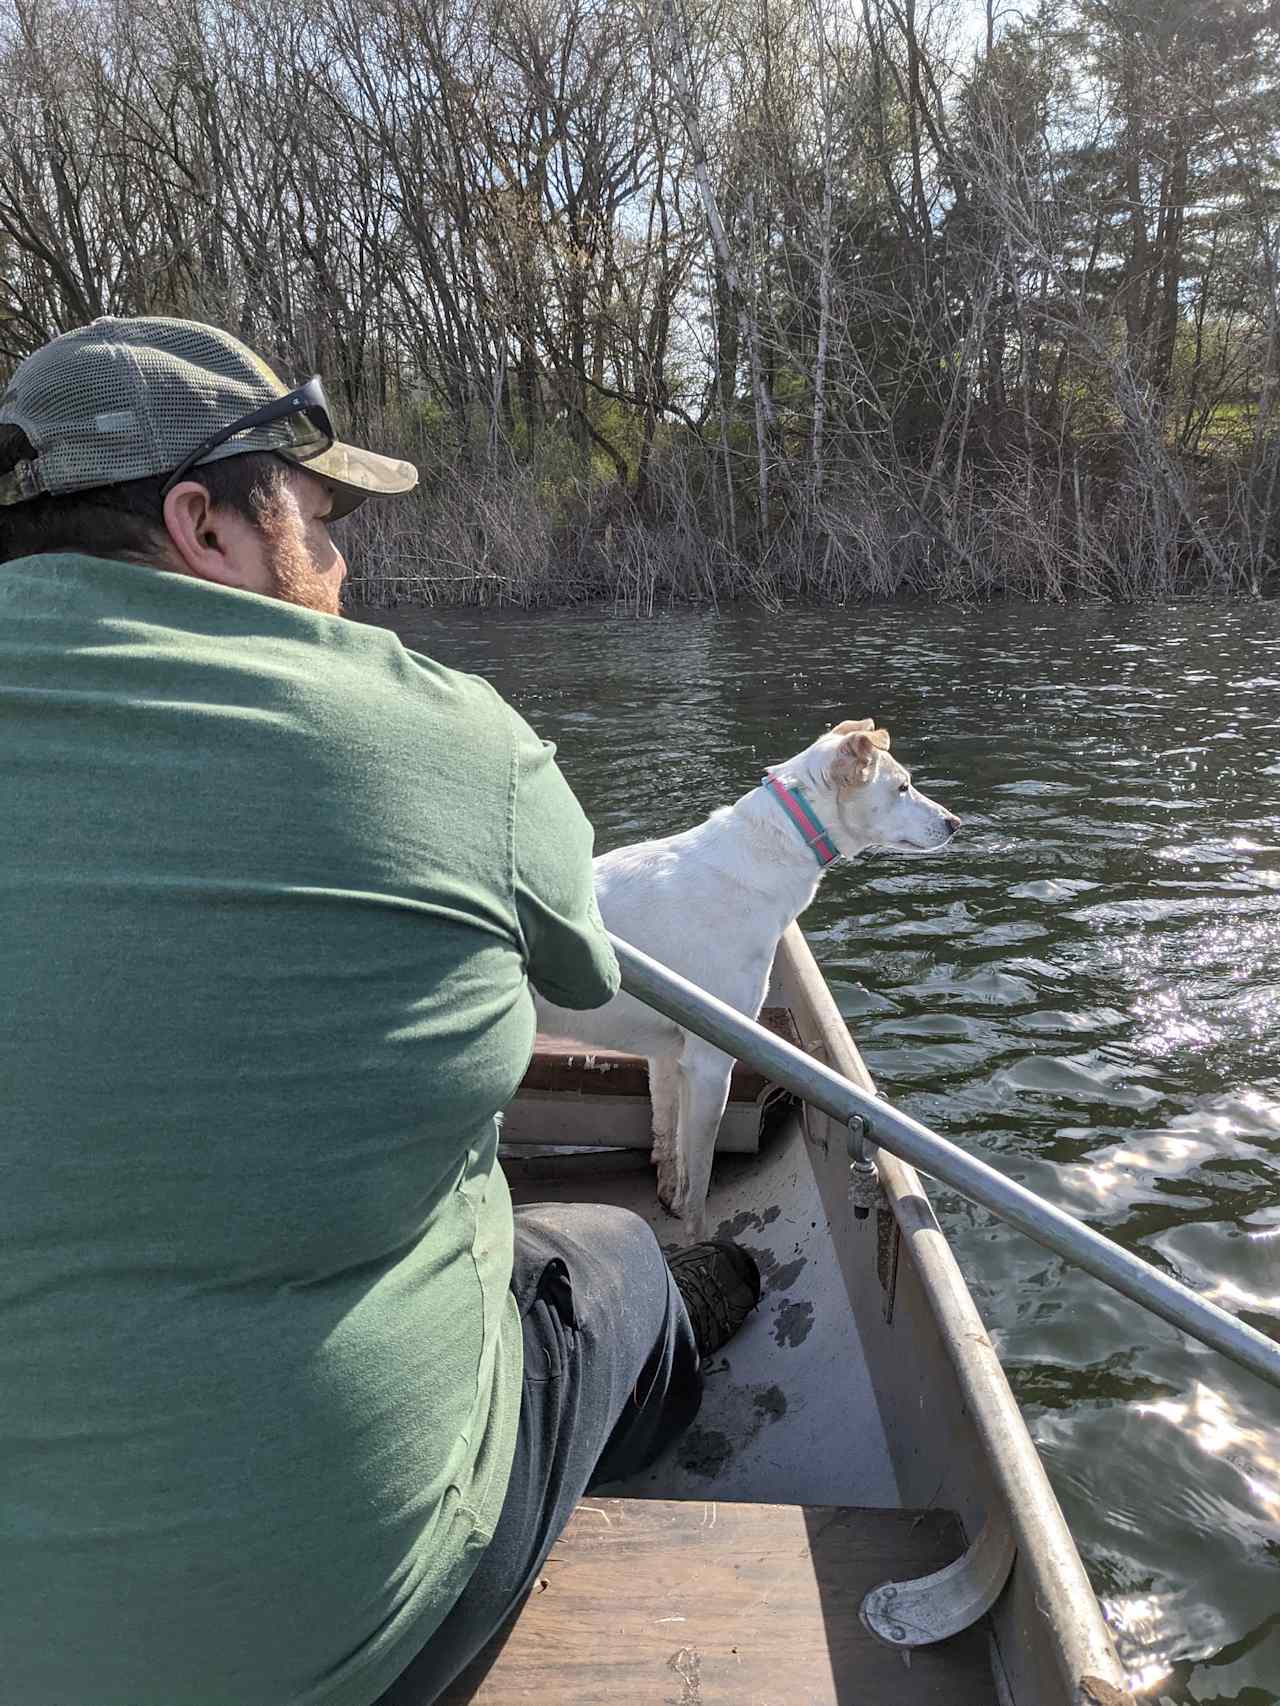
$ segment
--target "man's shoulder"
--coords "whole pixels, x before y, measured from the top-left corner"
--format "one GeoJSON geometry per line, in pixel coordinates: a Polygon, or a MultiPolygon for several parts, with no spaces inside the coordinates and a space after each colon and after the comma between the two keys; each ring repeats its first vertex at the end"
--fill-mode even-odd
{"type": "Polygon", "coordinates": [[[404,646],[393,632],[363,621],[332,619],[318,642],[295,653],[296,665],[306,671],[309,691],[318,718],[338,743],[385,755],[400,753],[408,764],[428,749],[433,756],[433,774],[440,788],[451,778],[463,786],[466,777],[476,786],[482,774],[505,792],[521,745],[521,719],[487,681],[404,646]]]}
{"type": "Polygon", "coordinates": [[[450,728],[492,744],[511,742],[513,713],[488,682],[405,647],[393,631],[372,621],[320,613],[274,598],[213,585],[153,567],[79,553],[52,553],[5,564],[0,601],[7,619],[22,627],[26,617],[38,622],[40,645],[47,645],[47,617],[53,616],[70,653],[89,643],[127,648],[131,671],[145,670],[147,660],[174,681],[189,668],[210,698],[228,704],[289,705],[296,714],[308,706],[332,736],[345,727],[420,727],[425,718],[439,735],[450,728]]]}
{"type": "Polygon", "coordinates": [[[437,715],[455,714],[481,720],[486,726],[509,726],[514,713],[487,680],[445,664],[426,654],[404,646],[394,633],[371,622],[336,619],[328,635],[330,642],[344,650],[352,664],[360,671],[374,667],[384,679],[403,692],[408,700],[433,709],[437,715]]]}

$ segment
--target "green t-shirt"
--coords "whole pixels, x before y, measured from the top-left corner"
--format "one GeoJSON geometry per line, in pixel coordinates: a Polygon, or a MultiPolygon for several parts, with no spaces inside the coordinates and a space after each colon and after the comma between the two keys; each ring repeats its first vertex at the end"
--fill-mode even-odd
{"type": "Polygon", "coordinates": [[[591,893],[590,828],[546,747],[488,686],[405,650],[390,633],[138,565],[53,554],[0,567],[0,1697],[19,1706],[367,1706],[418,1650],[461,1590],[496,1523],[510,1470],[519,1410],[522,1339],[511,1293],[512,1211],[496,1155],[495,1114],[512,1096],[530,1056],[535,1026],[528,981],[571,1008],[602,1004],[619,978],[591,893]]]}

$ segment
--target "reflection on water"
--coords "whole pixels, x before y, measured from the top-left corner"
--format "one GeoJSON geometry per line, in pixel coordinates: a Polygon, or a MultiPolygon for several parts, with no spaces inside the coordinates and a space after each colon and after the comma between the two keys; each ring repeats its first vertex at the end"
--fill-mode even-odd
{"type": "MultiPolygon", "coordinates": [[[[938,860],[868,859],[829,876],[803,925],[882,1086],[910,1112],[1274,1336],[1280,1333],[1280,608],[1223,610],[872,610],[667,617],[644,624],[594,615],[536,617],[458,611],[393,621],[410,644],[487,676],[550,738],[606,846],[687,827],[843,716],[876,714],[921,787],[963,817],[962,837],[938,860]]],[[[1280,1395],[945,1191],[938,1206],[1037,1440],[1134,1680],[1157,1702],[1280,1704],[1280,1395]]]]}
{"type": "Polygon", "coordinates": [[[1239,1471],[1258,1510],[1280,1520],[1280,1454],[1264,1429],[1243,1425],[1235,1418],[1222,1394],[1197,1382],[1189,1402],[1162,1400],[1137,1406],[1138,1413],[1158,1417],[1174,1426],[1183,1440],[1190,1440],[1199,1450],[1223,1458],[1239,1471]]]}

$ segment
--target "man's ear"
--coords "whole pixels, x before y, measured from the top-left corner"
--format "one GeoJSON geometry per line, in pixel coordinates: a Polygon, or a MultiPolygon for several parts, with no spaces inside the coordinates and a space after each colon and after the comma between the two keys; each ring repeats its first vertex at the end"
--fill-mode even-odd
{"type": "Polygon", "coordinates": [[[859,729],[846,735],[830,765],[829,772],[833,784],[839,789],[843,790],[864,784],[870,779],[880,752],[888,750],[890,743],[889,732],[872,727],[870,733],[859,729]]]}
{"type": "Polygon", "coordinates": [[[226,509],[214,505],[206,488],[196,480],[183,480],[166,495],[163,505],[163,518],[170,552],[186,574],[232,587],[245,587],[250,570],[244,559],[242,534],[245,523],[236,528],[237,518],[226,509]]]}

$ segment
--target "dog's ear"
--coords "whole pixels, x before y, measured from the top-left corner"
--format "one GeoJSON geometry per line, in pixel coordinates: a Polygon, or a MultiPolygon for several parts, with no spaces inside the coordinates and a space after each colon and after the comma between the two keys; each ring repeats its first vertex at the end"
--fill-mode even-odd
{"type": "Polygon", "coordinates": [[[860,732],[871,732],[874,728],[874,718],[863,718],[861,719],[846,719],[834,726],[830,732],[843,735],[860,732]]]}
{"type": "Polygon", "coordinates": [[[880,750],[872,735],[860,730],[845,736],[829,767],[830,779],[837,789],[846,790],[863,784],[869,780],[880,750]]]}

